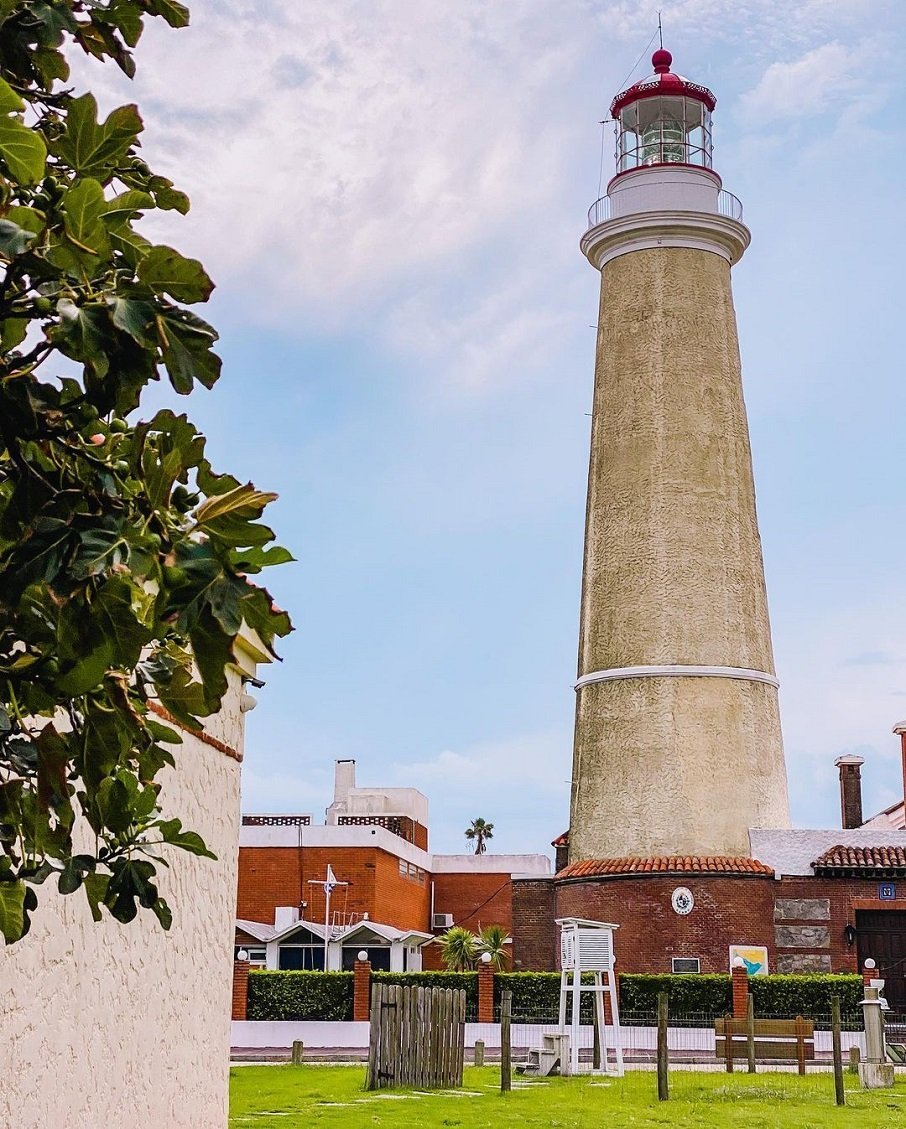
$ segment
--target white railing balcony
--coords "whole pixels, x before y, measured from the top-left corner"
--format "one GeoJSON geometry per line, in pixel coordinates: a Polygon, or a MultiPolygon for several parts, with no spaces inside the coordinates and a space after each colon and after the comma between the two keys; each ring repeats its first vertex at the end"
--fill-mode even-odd
{"type": "MultiPolygon", "coordinates": [[[[587,213],[587,231],[613,218],[613,202],[610,196],[604,196],[596,200],[587,213]]],[[[743,215],[743,207],[741,201],[733,194],[725,190],[720,190],[717,195],[717,214],[741,222],[743,215]]]]}

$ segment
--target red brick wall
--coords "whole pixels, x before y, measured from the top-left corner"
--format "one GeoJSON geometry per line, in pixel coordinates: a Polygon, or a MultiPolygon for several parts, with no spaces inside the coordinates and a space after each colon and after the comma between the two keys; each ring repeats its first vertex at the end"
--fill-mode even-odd
{"type": "Polygon", "coordinates": [[[556,887],[551,879],[521,879],[513,882],[512,888],[513,938],[513,971],[555,970],[557,966],[558,930],[554,923],[556,915],[556,887]]]}
{"type": "MultiPolygon", "coordinates": [[[[843,934],[846,924],[857,925],[856,913],[859,908],[868,909],[906,910],[906,898],[901,896],[894,900],[877,901],[878,889],[881,879],[865,879],[797,876],[784,878],[776,884],[775,896],[785,898],[828,898],[830,902],[830,920],[822,923],[829,926],[830,948],[819,951],[830,954],[832,970],[836,972],[858,972],[857,945],[848,948],[843,934]]],[[[906,882],[893,880],[899,894],[906,894],[906,882]]],[[[802,924],[812,924],[803,918],[802,924]]]]}
{"type": "Polygon", "coordinates": [[[336,888],[331,899],[331,912],[367,914],[374,920],[403,928],[428,929],[430,907],[430,877],[426,874],[423,881],[400,874],[398,858],[378,848],[242,847],[239,853],[239,873],[237,912],[238,918],[272,924],[276,906],[299,906],[302,900],[308,903],[303,916],[311,920],[324,921],[325,898],[322,886],[328,862],[332,865],[336,879],[350,883],[336,888]],[[309,878],[317,881],[310,885],[309,878]]]}
{"type": "Polygon", "coordinates": [[[597,879],[557,884],[556,917],[574,916],[619,924],[614,940],[618,972],[670,972],[672,956],[700,957],[702,972],[728,972],[728,951],[731,944],[767,945],[771,963],[774,959],[773,902],[778,884],[772,877],[710,877],[700,873],[680,876],[597,879]],[[671,894],[678,885],[690,888],[696,901],[692,912],[684,917],[675,913],[671,905],[671,894]]]}
{"type": "Polygon", "coordinates": [[[483,926],[500,925],[510,931],[512,924],[512,885],[509,873],[441,873],[433,876],[434,886],[434,908],[436,913],[448,913],[453,915],[455,925],[462,926],[477,933],[483,926]]]}
{"type": "MultiPolygon", "coordinates": [[[[766,945],[770,972],[778,971],[778,955],[805,955],[811,952],[829,955],[832,972],[858,972],[858,945],[847,947],[844,934],[846,924],[857,925],[856,913],[859,908],[906,910],[906,898],[877,902],[878,880],[803,876],[781,878],[719,877],[690,874],[667,877],[600,878],[574,883],[534,880],[513,882],[513,950],[516,970],[557,968],[557,917],[574,916],[612,922],[620,926],[614,937],[619,971],[629,972],[670,972],[672,956],[699,956],[702,972],[728,972],[728,949],[731,944],[766,945]],[[775,925],[827,925],[830,947],[813,949],[776,947],[775,925]],[[775,921],[775,899],[829,898],[831,919],[793,918],[775,921]],[[688,916],[676,915],[671,906],[671,893],[678,886],[687,886],[695,897],[695,907],[688,916]]],[[[896,891],[906,894],[906,881],[896,891]]]]}

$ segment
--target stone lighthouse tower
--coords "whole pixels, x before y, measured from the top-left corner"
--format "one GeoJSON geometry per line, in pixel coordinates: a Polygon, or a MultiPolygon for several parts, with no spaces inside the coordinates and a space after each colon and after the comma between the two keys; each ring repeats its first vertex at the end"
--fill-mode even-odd
{"type": "Polygon", "coordinates": [[[740,856],[749,854],[748,828],[789,826],[786,779],[759,532],[730,273],[751,240],[738,199],[726,192],[712,165],[711,115],[716,101],[711,91],[671,72],[672,55],[661,48],[652,57],[655,74],[616,96],[610,110],[616,124],[616,174],[590,212],[581,250],[601,276],[601,287],[582,593],[569,862],[630,856],[740,856]]]}

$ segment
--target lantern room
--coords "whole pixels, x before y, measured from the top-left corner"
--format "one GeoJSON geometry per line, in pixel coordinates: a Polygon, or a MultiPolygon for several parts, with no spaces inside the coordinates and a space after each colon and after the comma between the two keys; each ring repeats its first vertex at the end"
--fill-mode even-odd
{"type": "Polygon", "coordinates": [[[617,174],[645,167],[663,165],[689,165],[710,169],[712,164],[711,114],[717,101],[710,90],[671,72],[672,55],[661,47],[652,56],[654,74],[617,95],[611,106],[611,114],[616,124],[616,154],[617,174]]]}

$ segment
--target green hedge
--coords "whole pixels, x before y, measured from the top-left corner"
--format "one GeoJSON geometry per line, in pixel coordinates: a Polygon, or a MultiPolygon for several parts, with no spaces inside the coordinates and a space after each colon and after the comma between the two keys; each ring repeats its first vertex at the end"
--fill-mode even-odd
{"type": "Polygon", "coordinates": [[[464,989],[466,994],[467,1015],[477,1011],[478,991],[478,972],[425,971],[404,973],[384,972],[376,972],[372,974],[373,981],[384,983],[427,988],[464,989]]]}
{"type": "MultiPolygon", "coordinates": [[[[859,1001],[862,997],[862,978],[854,974],[804,974],[788,975],[774,974],[749,980],[756,1016],[828,1016],[830,1009],[830,1000],[833,995],[841,996],[841,1009],[844,1014],[859,1011],[859,1001]]],[[[727,974],[624,974],[619,976],[621,1009],[624,1014],[655,1012],[658,992],[668,992],[671,1012],[676,1015],[695,1014],[722,1015],[732,1009],[731,977],[727,974]]]]}
{"type": "MultiPolygon", "coordinates": [[[[351,1020],[353,1012],[353,974],[309,971],[276,972],[257,970],[249,974],[248,1017],[252,1020],[351,1020]]],[[[714,1017],[726,1014],[732,1007],[731,977],[727,974],[623,974],[619,976],[621,1013],[626,1019],[655,1013],[658,992],[667,991],[672,1016],[694,1015],[714,1017]]],[[[757,1015],[823,1017],[829,1014],[831,996],[840,995],[842,1013],[858,1013],[862,990],[862,977],[852,974],[804,974],[755,977],[749,981],[757,1015]]],[[[495,1013],[499,1013],[500,994],[504,989],[513,992],[513,1016],[522,1022],[555,1020],[559,1010],[560,974],[545,972],[499,973],[495,979],[495,1013]]],[[[411,986],[465,989],[468,1016],[477,1014],[477,973],[425,972],[417,973],[373,973],[375,981],[411,986]]],[[[592,995],[586,992],[582,1001],[582,1020],[591,1021],[592,995]]],[[[590,983],[593,976],[586,972],[582,981],[590,983]]]]}
{"type": "Polygon", "coordinates": [[[247,1015],[248,1020],[286,1020],[293,1021],[318,1020],[351,1021],[353,1017],[353,972],[325,973],[318,971],[276,971],[254,970],[249,975],[247,1015]]]}

